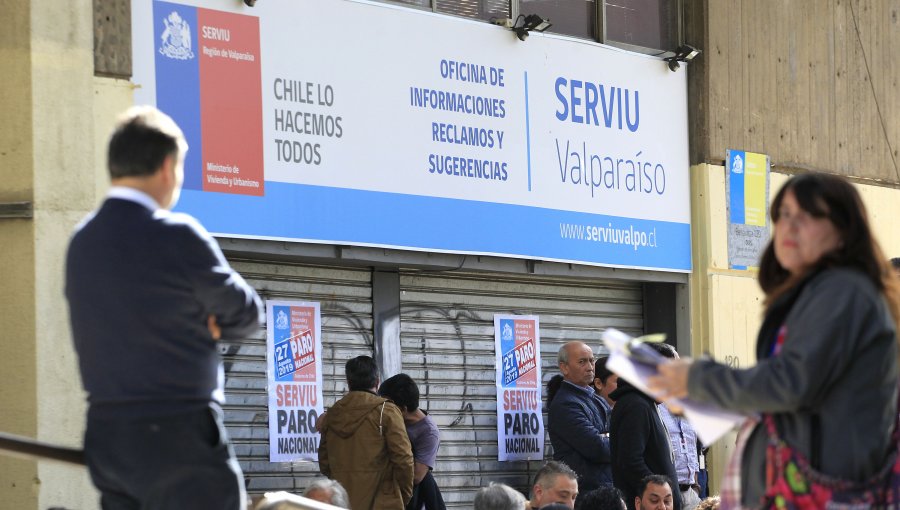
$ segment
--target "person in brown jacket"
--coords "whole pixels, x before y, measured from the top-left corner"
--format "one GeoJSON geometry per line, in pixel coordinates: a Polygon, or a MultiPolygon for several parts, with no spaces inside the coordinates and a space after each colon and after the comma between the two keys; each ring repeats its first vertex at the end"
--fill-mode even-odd
{"type": "Polygon", "coordinates": [[[348,490],[351,510],[401,510],[411,498],[413,485],[413,456],[401,412],[396,405],[375,393],[379,383],[376,362],[370,356],[359,356],[348,361],[345,366],[349,392],[331,407],[321,424],[321,437],[318,451],[321,474],[340,482],[348,490]]]}

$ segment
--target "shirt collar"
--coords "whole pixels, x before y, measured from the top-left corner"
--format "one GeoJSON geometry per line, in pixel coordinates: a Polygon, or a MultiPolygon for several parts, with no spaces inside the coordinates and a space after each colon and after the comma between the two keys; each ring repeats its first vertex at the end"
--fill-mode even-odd
{"type": "Polygon", "coordinates": [[[563,380],[564,383],[568,384],[572,387],[577,389],[583,393],[590,396],[594,395],[594,391],[592,387],[589,386],[585,387],[580,386],[566,380],[563,380]]]}
{"type": "Polygon", "coordinates": [[[154,212],[161,208],[158,203],[149,195],[141,191],[134,188],[123,186],[111,186],[106,197],[108,198],[128,200],[139,204],[154,212]]]}

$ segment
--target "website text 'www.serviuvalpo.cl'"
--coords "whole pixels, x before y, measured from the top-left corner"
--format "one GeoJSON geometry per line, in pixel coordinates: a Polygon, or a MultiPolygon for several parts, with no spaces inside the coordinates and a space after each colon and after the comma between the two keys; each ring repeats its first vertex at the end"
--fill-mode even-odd
{"type": "Polygon", "coordinates": [[[580,240],[610,244],[625,245],[633,246],[634,250],[642,247],[657,248],[657,242],[656,229],[645,230],[635,229],[633,225],[623,228],[613,227],[611,223],[606,226],[601,226],[586,224],[560,223],[560,237],[564,239],[580,240]]]}

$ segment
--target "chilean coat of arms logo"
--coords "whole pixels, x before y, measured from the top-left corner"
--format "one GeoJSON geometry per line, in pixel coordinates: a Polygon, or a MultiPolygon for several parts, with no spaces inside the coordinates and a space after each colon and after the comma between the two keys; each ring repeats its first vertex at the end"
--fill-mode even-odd
{"type": "Polygon", "coordinates": [[[276,329],[287,329],[289,322],[287,315],[283,310],[279,310],[276,317],[275,324],[276,329]]]}
{"type": "Polygon", "coordinates": [[[513,339],[513,332],[512,328],[508,322],[503,324],[501,335],[501,339],[505,341],[509,341],[513,339]]]}
{"type": "Polygon", "coordinates": [[[736,155],[733,159],[732,168],[732,172],[736,174],[743,174],[743,161],[740,155],[736,155]]]}
{"type": "Polygon", "coordinates": [[[173,11],[168,17],[163,20],[165,28],[161,36],[161,45],[159,52],[167,57],[182,60],[187,60],[195,57],[192,51],[191,32],[188,23],[177,12],[173,11]]]}

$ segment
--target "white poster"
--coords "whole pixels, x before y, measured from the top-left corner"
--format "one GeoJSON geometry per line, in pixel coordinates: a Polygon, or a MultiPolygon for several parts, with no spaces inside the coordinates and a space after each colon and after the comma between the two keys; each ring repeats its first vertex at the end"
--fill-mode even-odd
{"type": "Polygon", "coordinates": [[[268,300],[266,304],[267,320],[267,358],[270,462],[288,462],[304,460],[317,461],[320,436],[315,428],[317,419],[323,412],[322,387],[322,357],[320,304],[315,302],[281,301],[268,300]]]}
{"type": "Polygon", "coordinates": [[[544,431],[542,417],[541,386],[540,333],[538,316],[494,315],[495,332],[498,444],[498,461],[527,460],[542,460],[544,449],[544,431]]]}

